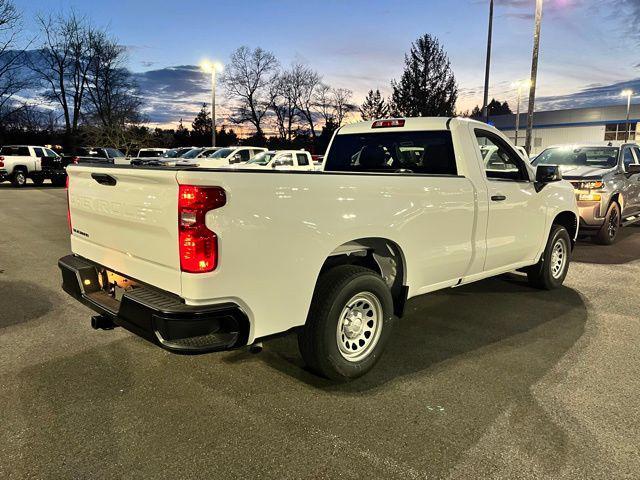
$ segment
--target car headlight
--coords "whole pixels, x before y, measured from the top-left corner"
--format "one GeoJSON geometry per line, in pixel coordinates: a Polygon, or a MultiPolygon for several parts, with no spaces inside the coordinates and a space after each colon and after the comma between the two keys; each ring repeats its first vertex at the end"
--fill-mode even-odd
{"type": "Polygon", "coordinates": [[[604,186],[604,182],[600,180],[596,180],[598,181],[590,181],[580,182],[580,190],[593,190],[600,189],[604,186]]]}

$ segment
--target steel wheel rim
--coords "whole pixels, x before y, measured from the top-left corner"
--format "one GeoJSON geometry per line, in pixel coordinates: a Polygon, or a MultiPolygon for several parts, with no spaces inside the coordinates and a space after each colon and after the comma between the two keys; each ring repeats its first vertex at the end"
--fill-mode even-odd
{"type": "Polygon", "coordinates": [[[566,243],[563,239],[558,239],[554,245],[552,251],[550,264],[552,277],[556,279],[560,278],[564,272],[565,267],[567,263],[567,255],[568,251],[566,243]]]}
{"type": "Polygon", "coordinates": [[[344,359],[351,362],[357,362],[367,357],[378,343],[382,331],[383,311],[380,300],[373,294],[369,292],[360,292],[347,301],[340,315],[337,326],[336,337],[339,352],[344,359]]]}
{"type": "Polygon", "coordinates": [[[16,179],[18,184],[21,184],[25,183],[26,179],[26,178],[22,172],[21,171],[16,173],[16,179]]]}
{"type": "Polygon", "coordinates": [[[608,231],[609,229],[609,236],[610,238],[614,238],[616,236],[618,227],[618,213],[616,208],[613,208],[609,219],[609,226],[608,231]]]}

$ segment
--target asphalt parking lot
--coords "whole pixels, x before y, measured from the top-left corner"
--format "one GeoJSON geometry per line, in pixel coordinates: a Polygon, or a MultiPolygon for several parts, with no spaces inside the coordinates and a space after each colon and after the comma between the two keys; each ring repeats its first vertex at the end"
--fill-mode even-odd
{"type": "Polygon", "coordinates": [[[305,372],[293,335],[273,340],[257,355],[244,350],[200,356],[181,356],[168,353],[123,330],[93,331],[89,324],[90,311],[62,293],[56,260],[69,252],[65,190],[48,187],[15,190],[5,183],[0,187],[0,478],[314,478],[599,478],[638,478],[640,474],[640,312],[640,227],[629,227],[613,248],[580,242],[564,288],[549,293],[530,289],[520,276],[510,275],[412,300],[381,362],[368,376],[347,385],[334,385],[305,372]]]}

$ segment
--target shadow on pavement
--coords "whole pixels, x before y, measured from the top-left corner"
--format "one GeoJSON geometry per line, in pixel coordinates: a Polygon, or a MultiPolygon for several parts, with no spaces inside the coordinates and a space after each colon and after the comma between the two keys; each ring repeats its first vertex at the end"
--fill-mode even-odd
{"type": "Polygon", "coordinates": [[[582,335],[587,317],[586,307],[578,292],[566,287],[551,292],[532,289],[521,276],[513,274],[491,279],[454,289],[450,289],[411,299],[408,303],[405,316],[396,323],[394,332],[383,356],[371,372],[354,382],[337,385],[319,378],[306,370],[297,348],[297,340],[295,335],[272,340],[268,347],[275,355],[265,355],[263,359],[272,366],[317,388],[345,392],[366,392],[403,377],[433,373],[447,364],[478,357],[474,362],[511,352],[521,351],[512,362],[502,365],[498,362],[485,372],[477,371],[478,379],[485,374],[492,376],[487,381],[495,381],[494,375],[506,374],[504,381],[533,383],[547,372],[582,335]],[[534,357],[534,369],[528,359],[534,357]],[[546,348],[539,349],[542,340],[546,348]]]}
{"type": "Polygon", "coordinates": [[[49,291],[35,283],[20,281],[0,281],[0,294],[9,301],[3,302],[3,306],[0,312],[0,328],[27,322],[40,317],[48,313],[54,307],[48,299],[52,297],[49,291]]]}
{"type": "MultiPolygon", "coordinates": [[[[414,299],[407,305],[407,315],[399,322],[385,354],[371,373],[349,384],[333,384],[304,371],[293,334],[267,343],[259,356],[240,351],[200,356],[173,356],[133,336],[29,367],[10,379],[0,398],[17,408],[1,413],[0,450],[21,451],[19,458],[11,456],[8,465],[20,476],[61,478],[114,477],[247,478],[274,460],[275,452],[290,452],[274,478],[317,478],[316,471],[331,479],[350,469],[372,478],[445,477],[490,429],[497,428],[512,447],[534,459],[552,477],[578,448],[531,392],[542,377],[562,380],[565,371],[555,371],[559,362],[584,334],[587,312],[580,295],[567,287],[547,293],[529,288],[520,277],[506,276],[414,299]],[[325,454],[308,456],[301,453],[313,450],[325,454]]],[[[583,432],[584,448],[593,443],[592,434],[583,432]]]]}
{"type": "Polygon", "coordinates": [[[596,244],[588,239],[583,240],[579,240],[573,253],[572,261],[583,263],[607,265],[626,264],[640,259],[640,226],[632,225],[621,230],[618,238],[615,244],[609,246],[596,244]]]}

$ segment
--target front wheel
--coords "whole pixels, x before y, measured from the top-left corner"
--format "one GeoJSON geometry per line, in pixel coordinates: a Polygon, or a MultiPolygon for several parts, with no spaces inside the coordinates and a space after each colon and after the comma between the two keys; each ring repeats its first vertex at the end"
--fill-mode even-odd
{"type": "Polygon", "coordinates": [[[604,224],[598,232],[595,238],[596,242],[602,245],[610,245],[614,243],[617,237],[620,227],[620,221],[621,217],[620,212],[620,207],[616,201],[612,202],[607,211],[604,224]]]}
{"type": "Polygon", "coordinates": [[[571,239],[565,227],[553,224],[545,250],[540,260],[537,264],[530,267],[527,271],[528,280],[532,286],[542,289],[550,290],[561,287],[568,272],[571,256],[571,239]]]}
{"type": "Polygon", "coordinates": [[[321,275],[318,281],[306,323],[298,338],[299,347],[303,358],[308,366],[317,373],[330,379],[341,381],[353,379],[363,375],[373,367],[380,357],[388,340],[394,322],[393,311],[393,302],[390,290],[380,276],[366,268],[349,265],[336,267],[321,275]]]}

